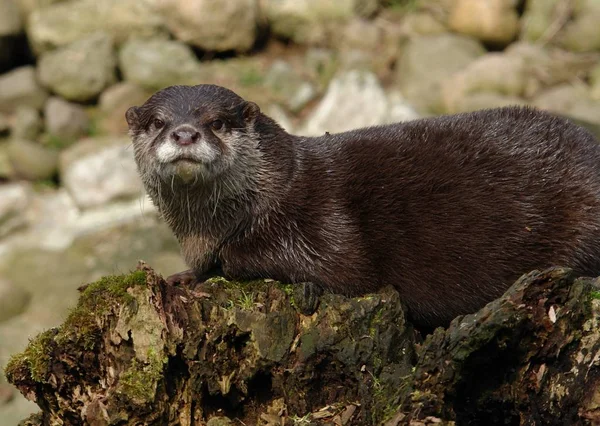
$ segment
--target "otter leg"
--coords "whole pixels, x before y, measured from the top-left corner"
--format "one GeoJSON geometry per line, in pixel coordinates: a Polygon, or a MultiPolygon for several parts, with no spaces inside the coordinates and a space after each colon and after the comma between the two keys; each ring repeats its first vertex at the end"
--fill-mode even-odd
{"type": "Polygon", "coordinates": [[[303,282],[295,285],[293,295],[294,299],[294,303],[300,313],[304,315],[312,315],[317,310],[320,297],[323,293],[323,288],[313,282],[303,282]]]}
{"type": "Polygon", "coordinates": [[[172,274],[164,280],[170,285],[190,285],[195,283],[197,276],[193,269],[189,269],[178,273],[172,274]]]}
{"type": "Polygon", "coordinates": [[[201,273],[200,274],[197,270],[191,269],[170,275],[165,281],[170,285],[182,285],[189,286],[201,283],[213,277],[218,276],[223,276],[223,270],[219,267],[215,267],[205,272],[201,273]]]}

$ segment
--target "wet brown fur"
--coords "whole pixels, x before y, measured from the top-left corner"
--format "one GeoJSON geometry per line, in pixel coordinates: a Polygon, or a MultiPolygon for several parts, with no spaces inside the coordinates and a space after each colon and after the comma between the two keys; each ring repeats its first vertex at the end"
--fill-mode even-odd
{"type": "Polygon", "coordinates": [[[514,107],[417,120],[312,138],[290,135],[256,108],[248,118],[248,103],[227,89],[203,85],[191,87],[176,86],[159,92],[143,106],[128,112],[136,156],[147,190],[180,241],[185,259],[199,274],[207,271],[219,260],[226,275],[236,278],[268,277],[289,282],[312,281],[331,291],[352,295],[368,293],[389,284],[398,289],[415,323],[426,326],[444,325],[457,315],[473,312],[500,295],[523,273],[554,265],[570,266],[580,275],[600,275],[600,145],[589,132],[565,119],[529,108],[514,107]],[[158,176],[152,155],[157,144],[163,143],[164,136],[147,137],[147,123],[159,110],[168,111],[172,118],[200,124],[203,139],[218,145],[223,157],[237,151],[228,168],[218,169],[191,184],[158,176]],[[206,117],[220,117],[233,130],[214,139],[205,127],[206,117]],[[186,115],[181,105],[195,112],[186,115]]]}

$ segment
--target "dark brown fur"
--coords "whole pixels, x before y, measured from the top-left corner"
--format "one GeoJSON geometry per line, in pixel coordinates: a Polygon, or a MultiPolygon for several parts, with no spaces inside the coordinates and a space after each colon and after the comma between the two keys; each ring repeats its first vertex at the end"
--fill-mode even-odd
{"type": "Polygon", "coordinates": [[[600,275],[600,147],[590,133],[564,119],[529,108],[511,107],[414,121],[310,138],[290,135],[252,105],[225,88],[203,85],[191,87],[176,86],[157,93],[141,108],[133,108],[127,113],[141,174],[147,190],[180,241],[185,259],[198,274],[208,271],[218,259],[226,275],[237,278],[269,277],[288,282],[312,281],[333,292],[356,295],[374,291],[389,283],[398,289],[415,323],[428,326],[444,325],[457,315],[473,312],[500,295],[523,273],[553,265],[569,266],[582,275],[600,275]],[[194,182],[187,182],[158,169],[152,156],[170,130],[169,123],[185,122],[198,128],[205,143],[214,145],[230,165],[209,165],[194,182]],[[168,117],[164,132],[155,135],[148,128],[148,121],[158,114],[168,117]],[[228,124],[222,136],[207,126],[215,117],[228,124]]]}

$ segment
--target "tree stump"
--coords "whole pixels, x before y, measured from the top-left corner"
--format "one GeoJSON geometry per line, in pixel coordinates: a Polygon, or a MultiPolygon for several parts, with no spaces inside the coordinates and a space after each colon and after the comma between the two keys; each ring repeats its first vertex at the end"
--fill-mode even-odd
{"type": "Polygon", "coordinates": [[[144,263],[129,275],[105,278],[84,288],[78,305],[61,327],[49,330],[35,338],[24,352],[13,357],[6,370],[7,377],[25,396],[39,404],[41,412],[24,421],[23,425],[367,425],[513,425],[600,425],[600,290],[597,279],[576,278],[569,269],[556,268],[524,275],[501,297],[474,314],[456,318],[447,329],[438,329],[423,342],[406,320],[399,296],[391,287],[356,299],[324,293],[313,315],[302,315],[295,287],[267,280],[238,283],[215,278],[194,287],[170,286],[144,263]]]}

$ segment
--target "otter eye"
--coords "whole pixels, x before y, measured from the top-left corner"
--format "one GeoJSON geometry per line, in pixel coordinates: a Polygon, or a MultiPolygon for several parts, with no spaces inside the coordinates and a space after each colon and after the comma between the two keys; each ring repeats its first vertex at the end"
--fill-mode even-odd
{"type": "Polygon", "coordinates": [[[165,123],[163,120],[156,118],[154,118],[152,123],[156,129],[160,129],[164,127],[165,123]]]}
{"type": "Polygon", "coordinates": [[[210,125],[213,130],[218,130],[222,129],[224,122],[220,120],[216,120],[212,122],[211,123],[210,125]]]}

